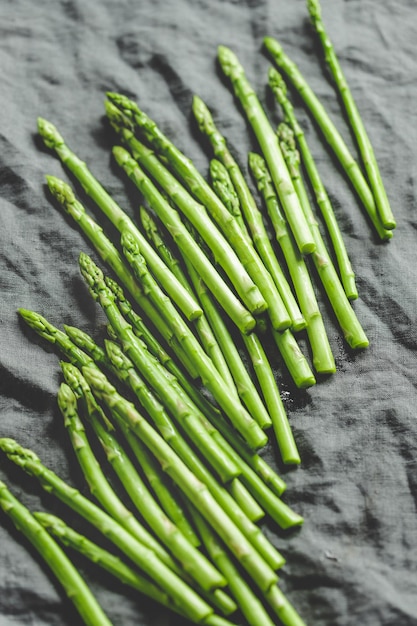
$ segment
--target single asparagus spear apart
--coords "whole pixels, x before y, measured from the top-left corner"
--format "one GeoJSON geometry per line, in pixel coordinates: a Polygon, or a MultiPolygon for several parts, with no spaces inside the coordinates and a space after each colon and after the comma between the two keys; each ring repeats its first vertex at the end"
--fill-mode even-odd
{"type": "MultiPolygon", "coordinates": [[[[86,519],[111,541],[143,571],[147,573],[151,578],[177,602],[182,605],[188,616],[195,621],[201,621],[214,612],[212,608],[190,587],[158,558],[154,553],[139,542],[117,522],[100,508],[86,498],[76,489],[70,486],[44,465],[36,454],[30,450],[22,447],[14,440],[7,438],[0,438],[0,448],[8,457],[12,461],[19,466],[30,475],[37,478],[44,489],[58,498],[86,519]]],[[[94,622],[95,626],[101,622],[94,622]]]]}
{"type": "Polygon", "coordinates": [[[295,331],[305,328],[306,323],[278,262],[265,228],[262,216],[240,168],[229,149],[225,138],[218,129],[207,106],[198,96],[194,96],[192,108],[200,129],[209,138],[215,155],[227,169],[234,187],[254,244],[260,256],[271,275],[278,289],[286,309],[292,321],[291,328],[295,331]]]}
{"type": "Polygon", "coordinates": [[[336,257],[342,281],[347,297],[352,300],[358,297],[354,273],[349,259],[340,228],[325,188],[322,182],[302,129],[296,118],[293,107],[287,96],[287,89],[283,78],[275,68],[271,67],[268,76],[271,89],[284,112],[286,121],[292,129],[296,138],[303,162],[315,194],[316,200],[326,224],[336,257]]]}
{"type": "Polygon", "coordinates": [[[285,151],[297,191],[305,213],[314,234],[316,243],[316,251],[313,255],[313,260],[345,338],[349,345],[353,348],[364,348],[368,346],[369,342],[347,298],[330,258],[320,233],[319,228],[310,205],[300,170],[299,155],[296,149],[291,129],[283,124],[281,128],[281,135],[285,143],[285,151]]]}
{"type": "MultiPolygon", "coordinates": [[[[257,286],[268,306],[273,306],[275,288],[270,275],[253,247],[247,245],[247,241],[241,230],[237,221],[229,212],[211,187],[189,159],[174,146],[161,132],[150,118],[138,108],[136,104],[122,95],[110,93],[107,97],[127,116],[158,152],[162,154],[191,191],[211,215],[235,251],[252,280],[257,286]]],[[[282,330],[288,327],[288,320],[284,320],[277,329],[282,330]]]]}
{"type": "Polygon", "coordinates": [[[319,37],[325,54],[325,58],[333,77],[335,85],[344,104],[351,128],[356,137],[358,146],[368,177],[369,182],[383,226],[387,229],[394,229],[396,224],[383,183],[378,165],[371,142],[367,133],[361,116],[340,64],[333,45],[326,31],[322,20],[320,0],[307,0],[307,5],[313,25],[319,37]]]}
{"type": "Polygon", "coordinates": [[[235,93],[241,104],[255,133],[271,172],[272,177],[295,239],[302,254],[308,254],[314,251],[315,245],[308,225],[306,221],[293,186],[286,166],[273,131],[260,102],[255,92],[246,78],[244,70],[235,54],[230,49],[219,45],[218,52],[218,57],[224,74],[231,80],[235,93]]]}
{"type": "Polygon", "coordinates": [[[5,483],[0,482],[0,507],[12,520],[15,525],[26,537],[35,548],[53,573],[65,591],[68,598],[72,601],[86,626],[111,626],[111,622],[103,611],[82,577],[62,550],[55,541],[25,506],[18,501],[9,490],[5,483]]]}
{"type": "Polygon", "coordinates": [[[347,174],[363,205],[377,233],[382,240],[386,240],[392,238],[392,232],[383,226],[377,211],[373,195],[357,163],[351,154],[345,142],[322,104],[312,90],[298,68],[285,53],[278,41],[271,37],[266,37],[263,42],[275,63],[284,71],[291,82],[303,99],[307,107],[321,129],[327,142],[347,174]]]}
{"type": "Polygon", "coordinates": [[[160,261],[158,256],[129,217],[111,197],[88,169],[86,164],[82,161],[68,147],[54,125],[42,118],[38,118],[38,130],[48,148],[53,149],[60,159],[79,181],[88,195],[92,198],[117,229],[130,231],[140,244],[150,266],[160,282],[190,321],[201,315],[201,310],[174,277],[160,261]]]}

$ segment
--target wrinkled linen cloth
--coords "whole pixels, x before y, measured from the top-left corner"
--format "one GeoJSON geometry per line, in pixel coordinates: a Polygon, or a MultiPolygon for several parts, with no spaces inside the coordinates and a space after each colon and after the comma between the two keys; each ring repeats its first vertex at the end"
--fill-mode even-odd
{"type": "MultiPolygon", "coordinates": [[[[0,436],[13,438],[34,450],[49,467],[84,493],[88,493],[57,407],[56,392],[62,379],[56,352],[18,319],[17,307],[36,310],[56,325],[74,324],[98,338],[104,336],[105,317],[88,293],[77,267],[80,250],[98,259],[87,240],[52,201],[44,183],[48,173],[72,183],[90,213],[101,219],[98,211],[80,187],[36,135],[38,115],[55,123],[67,142],[131,216],[136,216],[141,197],[111,158],[111,147],[117,141],[105,119],[103,104],[106,90],[117,91],[132,96],[206,176],[211,152],[192,119],[191,100],[197,93],[207,104],[253,188],[247,168],[247,153],[259,148],[227,81],[215,61],[219,43],[235,50],[274,127],[283,118],[267,87],[268,57],[261,45],[264,35],[276,37],[307,78],[356,156],[357,150],[328,73],[303,0],[230,1],[225,0],[51,1],[16,0],[0,4],[0,217],[1,221],[0,324],[0,436]]],[[[296,391],[276,359],[273,364],[302,459],[300,468],[282,468],[272,438],[262,454],[288,482],[284,500],[306,519],[303,527],[294,532],[281,532],[271,521],[261,523],[267,535],[288,560],[280,575],[280,586],[309,626],[409,626],[417,624],[417,458],[416,277],[417,226],[416,207],[417,126],[417,9],[414,0],[322,0],[323,16],[372,142],[398,225],[390,243],[378,242],[359,202],[298,96],[289,91],[336,212],[357,278],[359,298],[353,305],[370,341],[369,349],[355,353],[347,348],[320,287],[316,290],[337,365],[337,372],[307,391],[296,391]]],[[[38,555],[0,511],[0,625],[68,626],[82,622],[38,555]]],[[[78,556],[72,556],[113,623],[118,626],[174,626],[180,619],[129,590],[78,556]]],[[[88,534],[91,529],[0,454],[0,477],[29,509],[54,511],[88,534]]],[[[309,355],[303,334],[299,343],[309,355]]]]}

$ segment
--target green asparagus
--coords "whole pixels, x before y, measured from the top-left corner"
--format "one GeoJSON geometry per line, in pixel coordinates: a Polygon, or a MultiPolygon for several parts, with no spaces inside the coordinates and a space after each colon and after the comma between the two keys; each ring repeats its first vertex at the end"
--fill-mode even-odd
{"type": "Polygon", "coordinates": [[[373,148],[356,104],[341,67],[333,45],[325,29],[321,15],[321,8],[319,0],[307,0],[307,5],[311,18],[312,23],[319,37],[325,54],[325,58],[333,77],[338,92],[344,104],[351,128],[356,137],[357,143],[373,194],[378,212],[384,228],[389,229],[394,229],[396,224],[383,183],[373,148]]]}
{"type": "Polygon", "coordinates": [[[271,275],[278,289],[286,309],[292,321],[291,327],[295,331],[305,328],[306,323],[278,262],[265,228],[261,214],[239,166],[229,150],[225,139],[215,125],[209,109],[198,96],[194,96],[192,106],[194,115],[202,132],[207,135],[212,145],[215,155],[227,169],[237,195],[255,246],[260,256],[271,275]]]}
{"type": "Polygon", "coordinates": [[[347,174],[363,205],[377,233],[382,240],[386,240],[392,238],[392,232],[384,227],[378,215],[373,195],[357,163],[352,156],[341,135],[327,113],[324,107],[311,89],[294,62],[289,59],[279,42],[271,37],[266,37],[263,42],[273,60],[286,74],[293,85],[301,96],[322,131],[327,142],[347,174]]]}
{"type": "Polygon", "coordinates": [[[285,120],[290,126],[294,132],[303,161],[306,170],[315,194],[316,200],[326,224],[336,257],[342,282],[347,296],[351,301],[358,297],[354,273],[346,249],[341,231],[326,190],[322,182],[314,160],[308,145],[303,131],[295,115],[293,107],[287,96],[287,90],[286,85],[282,77],[272,66],[268,73],[270,87],[283,110],[285,115],[285,120]]]}
{"type": "MultiPolygon", "coordinates": [[[[12,494],[4,482],[0,482],[0,507],[12,520],[15,525],[26,537],[38,552],[62,586],[67,596],[73,603],[84,622],[88,626],[111,626],[111,622],[105,614],[83,579],[72,563],[50,535],[23,504],[18,501],[12,494]]],[[[2,439],[2,445],[7,440],[2,439]]]]}
{"type": "Polygon", "coordinates": [[[345,338],[349,345],[353,348],[364,348],[368,346],[369,342],[356,316],[340,282],[325,246],[307,196],[299,166],[299,157],[290,127],[286,126],[283,130],[286,141],[288,156],[291,162],[291,170],[294,182],[307,218],[311,225],[315,238],[317,249],[313,256],[313,260],[345,338]]]}
{"type": "Polygon", "coordinates": [[[46,146],[54,151],[65,165],[79,181],[87,194],[91,197],[103,212],[118,230],[129,230],[139,243],[153,272],[163,286],[184,313],[188,320],[192,320],[201,315],[201,311],[190,296],[161,262],[159,258],[129,217],[111,197],[88,169],[87,165],[72,152],[53,124],[41,118],[38,118],[38,130],[46,146]]]}
{"type": "Polygon", "coordinates": [[[293,234],[301,253],[308,254],[314,251],[315,245],[301,208],[276,139],[270,124],[260,103],[255,92],[246,78],[244,70],[234,53],[223,45],[218,47],[218,57],[224,74],[231,80],[235,93],[244,109],[270,168],[271,175],[282,203],[293,234]]]}

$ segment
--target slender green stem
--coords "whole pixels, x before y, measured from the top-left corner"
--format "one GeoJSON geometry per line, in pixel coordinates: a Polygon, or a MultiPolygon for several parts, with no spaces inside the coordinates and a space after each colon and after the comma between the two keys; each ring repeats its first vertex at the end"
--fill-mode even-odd
{"type": "Polygon", "coordinates": [[[183,312],[187,319],[192,320],[201,315],[201,311],[190,296],[160,261],[158,256],[125,212],[110,196],[89,170],[86,164],[78,158],[76,154],[66,145],[64,140],[55,127],[50,122],[38,117],[38,130],[48,148],[53,149],[62,162],[80,182],[86,192],[119,231],[128,230],[141,246],[152,271],[172,298],[183,312]]]}
{"type": "Polygon", "coordinates": [[[314,234],[317,248],[313,256],[313,260],[345,338],[349,345],[353,348],[364,348],[368,346],[369,342],[354,312],[341,284],[327,251],[310,205],[299,167],[299,157],[297,153],[290,128],[286,126],[285,133],[287,140],[288,157],[291,161],[291,170],[296,188],[305,213],[314,234]]]}
{"type": "Polygon", "coordinates": [[[285,115],[285,120],[291,127],[296,138],[305,168],[313,188],[317,204],[321,211],[334,249],[342,281],[347,297],[352,300],[357,298],[358,294],[355,282],[355,276],[347,252],[339,225],[329,198],[320,176],[303,131],[295,115],[293,107],[287,96],[287,90],[286,85],[282,77],[272,66],[269,71],[269,84],[285,115]]]}
{"type": "Polygon", "coordinates": [[[310,112],[321,129],[328,144],[344,169],[359,197],[377,233],[382,240],[386,240],[392,238],[392,232],[384,228],[377,212],[373,195],[357,163],[352,156],[339,132],[327,113],[324,107],[312,90],[296,65],[285,53],[279,42],[270,37],[266,37],[263,42],[273,60],[285,73],[304,101],[310,112]]]}
{"type": "Polygon", "coordinates": [[[89,626],[111,626],[111,622],[100,607],[84,580],[69,559],[55,541],[25,506],[15,498],[4,483],[0,481],[0,507],[12,520],[15,525],[26,537],[38,552],[64,589],[67,596],[73,603],[85,624],[89,626]]]}
{"type": "Polygon", "coordinates": [[[235,93],[241,104],[253,129],[271,172],[271,175],[282,203],[293,234],[301,253],[308,254],[314,251],[315,245],[301,208],[276,139],[274,133],[258,98],[255,92],[246,78],[244,70],[234,53],[229,49],[223,46],[218,47],[218,57],[224,74],[231,80],[235,93]]]}
{"type": "Polygon", "coordinates": [[[319,0],[308,0],[307,5],[311,18],[312,23],[320,39],[325,55],[325,59],[333,76],[334,82],[338,92],[344,104],[351,128],[354,133],[375,201],[383,226],[387,229],[394,229],[396,224],[382,180],[380,172],[371,142],[367,133],[361,116],[340,64],[334,47],[325,29],[321,16],[321,8],[319,0]]]}

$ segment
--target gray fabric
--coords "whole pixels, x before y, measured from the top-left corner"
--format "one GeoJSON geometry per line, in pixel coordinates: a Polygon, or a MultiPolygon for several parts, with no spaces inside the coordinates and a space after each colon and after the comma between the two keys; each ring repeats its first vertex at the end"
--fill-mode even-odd
{"type": "MultiPolygon", "coordinates": [[[[36,117],[42,116],[56,124],[70,145],[129,213],[135,215],[139,199],[110,159],[113,136],[103,118],[104,91],[120,91],[134,97],[205,174],[210,153],[191,121],[191,97],[194,92],[204,98],[245,172],[247,152],[257,146],[226,81],[221,76],[215,61],[217,44],[229,45],[238,55],[275,125],[281,117],[265,85],[269,61],[261,50],[263,35],[276,36],[310,81],[353,150],[354,146],[307,18],[304,2],[199,0],[88,1],[16,0],[0,4],[0,211],[1,217],[0,386],[1,436],[9,436],[34,449],[53,470],[86,491],[57,410],[55,396],[61,378],[56,354],[17,321],[16,307],[34,308],[56,324],[74,324],[96,335],[105,318],[87,294],[76,265],[79,250],[91,251],[87,242],[51,202],[43,181],[47,172],[71,180],[58,161],[42,146],[36,134],[36,117]]],[[[355,355],[347,349],[323,296],[319,296],[338,368],[337,374],[304,393],[295,391],[282,371],[276,371],[304,463],[295,471],[283,470],[288,484],[285,500],[306,517],[304,528],[285,534],[267,522],[264,530],[289,561],[281,573],[282,588],[308,624],[316,626],[408,626],[417,623],[416,565],[417,561],[416,458],[417,453],[415,340],[416,306],[415,260],[417,238],[415,165],[417,161],[417,113],[416,6],[412,0],[323,0],[323,14],[374,146],[398,224],[393,241],[379,245],[355,197],[297,97],[293,99],[340,221],[357,278],[361,298],[353,305],[371,341],[370,349],[355,355]]],[[[0,526],[0,625],[67,626],[80,620],[35,553],[2,514],[0,526]]],[[[76,559],[109,616],[117,626],[177,625],[178,620],[76,559]]],[[[1,456],[0,476],[32,511],[41,508],[61,513],[87,532],[85,526],[1,456]]],[[[266,458],[276,467],[276,451],[272,443],[265,451],[266,458]]]]}

